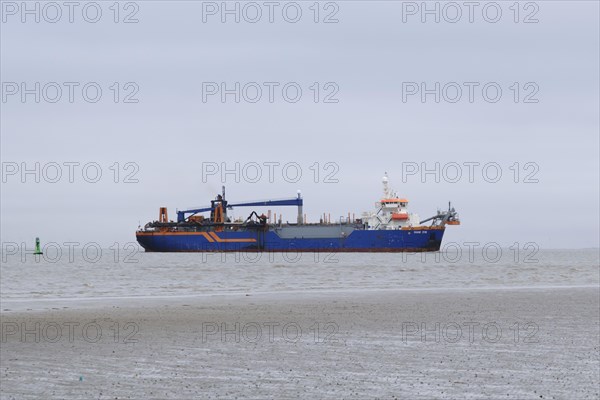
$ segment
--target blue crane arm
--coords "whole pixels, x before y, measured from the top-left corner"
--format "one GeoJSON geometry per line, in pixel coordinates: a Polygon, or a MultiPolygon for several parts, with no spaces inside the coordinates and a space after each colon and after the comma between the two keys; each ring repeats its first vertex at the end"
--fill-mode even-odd
{"type": "MultiPolygon", "coordinates": [[[[303,199],[299,197],[295,198],[277,200],[273,200],[255,201],[242,203],[232,204],[227,204],[227,208],[239,207],[262,206],[303,206],[303,199]]],[[[206,208],[191,209],[187,210],[177,211],[178,218],[178,222],[182,222],[186,219],[186,214],[193,214],[210,211],[213,209],[210,207],[204,207],[206,208]]]]}
{"type": "Polygon", "coordinates": [[[206,207],[204,208],[186,210],[178,211],[177,210],[178,222],[183,222],[185,219],[185,215],[188,214],[193,214],[210,211],[213,209],[210,207],[206,207]]]}
{"type": "Polygon", "coordinates": [[[255,206],[303,206],[303,198],[289,198],[291,199],[272,200],[256,201],[234,204],[228,204],[228,208],[238,207],[255,206]]]}

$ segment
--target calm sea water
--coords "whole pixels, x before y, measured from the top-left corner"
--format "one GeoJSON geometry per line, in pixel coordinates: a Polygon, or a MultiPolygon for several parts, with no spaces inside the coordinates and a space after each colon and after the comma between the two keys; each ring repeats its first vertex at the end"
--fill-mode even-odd
{"type": "Polygon", "coordinates": [[[110,249],[103,249],[100,255],[90,250],[86,256],[80,251],[75,251],[71,260],[67,248],[60,254],[50,251],[42,257],[29,254],[3,255],[1,268],[0,295],[1,300],[56,299],[144,296],[181,296],[209,294],[374,289],[412,289],[510,287],[585,286],[600,286],[599,249],[565,250],[502,249],[501,255],[491,248],[486,254],[479,249],[472,252],[463,247],[461,254],[454,250],[442,253],[402,254],[302,253],[296,254],[242,253],[212,254],[190,253],[146,253],[132,250],[116,252],[110,249]]]}

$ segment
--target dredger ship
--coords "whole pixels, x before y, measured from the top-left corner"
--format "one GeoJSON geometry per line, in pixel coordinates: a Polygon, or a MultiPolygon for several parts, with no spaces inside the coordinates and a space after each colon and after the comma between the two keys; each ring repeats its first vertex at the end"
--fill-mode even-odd
{"type": "Polygon", "coordinates": [[[446,225],[460,225],[459,216],[449,203],[447,212],[438,210],[434,216],[420,221],[418,215],[408,212],[408,199],[399,196],[389,188],[387,174],[383,178],[383,197],[376,202],[374,211],[363,213],[360,218],[346,217],[332,223],[327,215],[323,215],[318,223],[306,223],[306,218],[303,214],[303,199],[300,192],[294,198],[233,203],[228,202],[225,197],[225,189],[206,207],[177,211],[177,221],[168,221],[167,207],[160,207],[159,220],[148,223],[136,232],[137,241],[147,252],[216,252],[239,251],[308,252],[411,252],[436,251],[440,249],[446,225]],[[241,207],[275,207],[294,206],[298,209],[297,222],[282,222],[281,213],[277,221],[277,215],[268,210],[266,214],[252,211],[246,219],[232,221],[228,216],[228,210],[241,207]],[[207,217],[202,213],[211,213],[207,217]]]}

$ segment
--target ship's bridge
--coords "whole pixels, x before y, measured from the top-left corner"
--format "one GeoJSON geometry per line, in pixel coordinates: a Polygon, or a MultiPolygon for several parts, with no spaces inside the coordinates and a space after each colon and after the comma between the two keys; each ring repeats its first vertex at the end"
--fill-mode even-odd
{"type": "Polygon", "coordinates": [[[363,214],[363,218],[367,223],[368,229],[390,230],[401,229],[405,227],[418,226],[419,216],[408,212],[408,199],[403,197],[399,197],[396,192],[390,189],[389,185],[389,181],[386,173],[382,179],[383,187],[383,196],[375,204],[375,212],[367,212],[363,214]]]}
{"type": "Polygon", "coordinates": [[[407,207],[408,201],[408,199],[404,198],[387,198],[381,200],[382,205],[387,207],[394,206],[407,207]]]}

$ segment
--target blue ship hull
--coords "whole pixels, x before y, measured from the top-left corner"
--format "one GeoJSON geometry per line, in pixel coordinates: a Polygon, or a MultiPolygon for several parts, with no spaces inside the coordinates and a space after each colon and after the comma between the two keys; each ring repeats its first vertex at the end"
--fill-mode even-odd
{"type": "Polygon", "coordinates": [[[323,252],[327,251],[348,252],[407,252],[436,251],[440,249],[444,231],[444,227],[421,227],[397,230],[355,230],[346,236],[334,237],[284,237],[274,230],[216,231],[181,232],[148,232],[136,232],[137,241],[147,252],[213,252],[246,251],[301,252],[323,252]]]}

